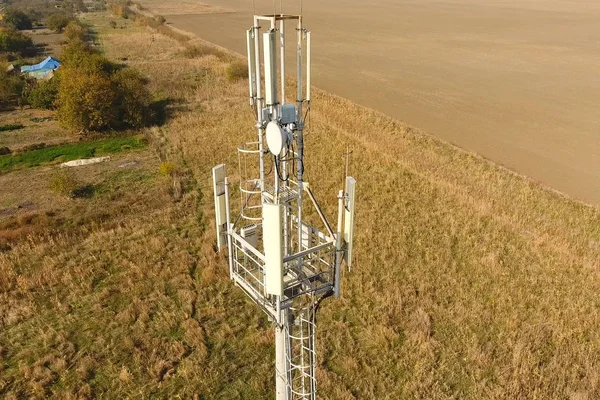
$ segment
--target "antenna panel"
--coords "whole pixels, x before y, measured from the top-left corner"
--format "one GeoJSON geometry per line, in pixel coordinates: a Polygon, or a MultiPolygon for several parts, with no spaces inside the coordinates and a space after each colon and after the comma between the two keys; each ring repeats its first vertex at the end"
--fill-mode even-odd
{"type": "Polygon", "coordinates": [[[310,104],[311,98],[311,44],[311,32],[307,32],[306,34],[307,50],[307,70],[306,77],[307,81],[306,86],[307,84],[306,91],[306,99],[310,104]]]}
{"type": "Polygon", "coordinates": [[[277,78],[276,55],[276,34],[274,30],[267,33],[263,33],[263,39],[264,43],[263,50],[264,54],[265,84],[266,104],[270,106],[278,103],[277,98],[277,78]]]}
{"type": "Polygon", "coordinates": [[[355,192],[356,180],[352,177],[346,177],[346,186],[347,190],[346,197],[347,202],[344,213],[344,239],[347,245],[346,256],[346,261],[350,271],[352,264],[353,238],[354,223],[355,203],[355,192]]]}
{"type": "Polygon", "coordinates": [[[256,64],[255,43],[256,37],[255,39],[253,30],[247,30],[247,44],[248,62],[249,84],[249,89],[251,101],[251,104],[253,104],[253,100],[257,97],[257,85],[256,64]]]}
{"type": "Polygon", "coordinates": [[[283,206],[279,204],[269,204],[265,203],[263,206],[263,242],[265,254],[265,287],[267,294],[283,296],[283,257],[282,216],[283,206]]]}
{"type": "Polygon", "coordinates": [[[217,245],[219,249],[227,244],[227,231],[226,204],[225,186],[226,170],[226,166],[222,164],[213,168],[212,172],[213,178],[213,185],[215,208],[215,214],[217,237],[217,245]]]}

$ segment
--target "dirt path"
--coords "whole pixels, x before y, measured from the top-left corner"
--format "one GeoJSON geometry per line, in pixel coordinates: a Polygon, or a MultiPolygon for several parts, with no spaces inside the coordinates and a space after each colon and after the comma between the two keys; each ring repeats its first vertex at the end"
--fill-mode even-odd
{"type": "MultiPolygon", "coordinates": [[[[513,1],[493,0],[484,3],[473,0],[382,0],[375,4],[354,0],[335,0],[324,2],[308,0],[304,2],[305,25],[313,31],[314,55],[314,83],[321,88],[382,111],[464,148],[481,154],[497,162],[577,198],[596,204],[600,202],[600,5],[596,1],[538,0],[513,1]]],[[[252,2],[239,0],[206,0],[211,4],[238,12],[206,15],[175,15],[166,17],[176,27],[193,32],[206,39],[241,53],[245,51],[244,29],[251,25],[252,2]]],[[[257,12],[273,13],[273,2],[256,0],[257,12]]],[[[299,12],[298,6],[286,6],[284,1],[284,12],[299,12]]]]}

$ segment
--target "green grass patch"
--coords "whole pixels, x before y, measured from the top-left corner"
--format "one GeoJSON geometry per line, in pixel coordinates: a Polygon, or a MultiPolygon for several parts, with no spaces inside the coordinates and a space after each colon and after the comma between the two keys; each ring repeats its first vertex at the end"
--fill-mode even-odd
{"type": "Polygon", "coordinates": [[[59,162],[65,162],[74,160],[119,153],[128,151],[132,151],[143,148],[147,145],[146,140],[138,136],[128,136],[126,137],[118,137],[88,142],[83,142],[39,149],[18,154],[10,155],[0,156],[0,170],[7,170],[24,167],[33,167],[48,163],[59,162]]]}
{"type": "Polygon", "coordinates": [[[21,124],[6,124],[8,125],[4,125],[0,126],[0,132],[12,131],[15,130],[23,129],[25,126],[21,124]]]}

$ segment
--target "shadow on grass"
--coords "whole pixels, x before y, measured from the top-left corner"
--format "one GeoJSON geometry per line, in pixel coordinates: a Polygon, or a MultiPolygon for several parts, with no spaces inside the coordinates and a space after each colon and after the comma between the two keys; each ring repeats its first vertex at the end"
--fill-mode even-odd
{"type": "Polygon", "coordinates": [[[187,109],[187,102],[183,99],[166,98],[162,98],[154,101],[150,106],[151,112],[153,116],[153,121],[152,125],[157,126],[161,126],[165,124],[170,120],[177,111],[181,111],[187,109]]]}
{"type": "Polygon", "coordinates": [[[88,199],[93,197],[96,191],[96,187],[93,185],[87,185],[85,186],[79,187],[73,190],[71,194],[71,198],[76,199],[88,199]]]}
{"type": "Polygon", "coordinates": [[[30,49],[30,57],[43,57],[52,56],[52,55],[56,56],[57,55],[53,54],[49,45],[45,43],[39,43],[34,46],[34,47],[30,49]]]}

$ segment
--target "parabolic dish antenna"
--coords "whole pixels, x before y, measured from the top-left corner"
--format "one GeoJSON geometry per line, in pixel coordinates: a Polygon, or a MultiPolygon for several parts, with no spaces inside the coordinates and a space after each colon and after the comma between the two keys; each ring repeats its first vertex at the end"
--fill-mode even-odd
{"type": "Polygon", "coordinates": [[[272,121],[267,124],[266,131],[266,139],[269,150],[273,155],[278,156],[282,151],[284,147],[287,143],[287,135],[280,127],[276,122],[272,121]]]}

